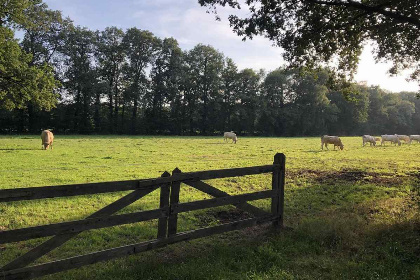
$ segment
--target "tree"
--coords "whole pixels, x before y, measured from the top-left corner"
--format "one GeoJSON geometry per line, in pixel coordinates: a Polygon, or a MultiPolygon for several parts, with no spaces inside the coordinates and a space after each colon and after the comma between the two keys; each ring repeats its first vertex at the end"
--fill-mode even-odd
{"type": "Polygon", "coordinates": [[[47,65],[37,66],[30,66],[31,59],[31,55],[25,53],[20,47],[17,42],[13,37],[13,32],[6,28],[0,27],[0,107],[10,110],[17,108],[22,109],[27,106],[27,102],[31,100],[34,104],[40,108],[48,110],[54,107],[57,101],[57,95],[54,91],[58,85],[51,67],[47,65]]]}
{"type": "MultiPolygon", "coordinates": [[[[62,78],[62,74],[59,70],[63,60],[60,50],[65,45],[65,34],[72,25],[71,19],[63,19],[60,11],[55,11],[49,10],[46,4],[41,4],[28,7],[24,12],[25,16],[31,20],[21,28],[24,30],[24,37],[20,45],[25,52],[31,55],[30,66],[36,66],[41,67],[45,65],[49,65],[53,68],[56,79],[62,78]]],[[[39,118],[42,110],[34,104],[33,100],[28,100],[26,106],[26,110],[22,110],[23,115],[27,114],[29,130],[36,133],[42,125],[38,120],[46,118],[39,118]]]]}
{"type": "Polygon", "coordinates": [[[11,0],[5,1],[3,0],[0,5],[0,26],[5,27],[10,27],[14,28],[21,27],[29,23],[30,19],[25,15],[25,11],[28,9],[38,5],[42,5],[42,0],[11,0]]]}
{"type": "Polygon", "coordinates": [[[65,35],[68,29],[72,27],[72,23],[69,18],[63,19],[60,11],[49,10],[46,4],[43,3],[39,5],[30,6],[25,12],[25,16],[32,20],[22,27],[25,32],[24,37],[21,44],[24,51],[32,55],[31,65],[42,65],[46,63],[51,65],[55,65],[59,62],[53,59],[60,59],[54,56],[59,55],[59,50],[65,45],[65,35]]]}
{"type": "Polygon", "coordinates": [[[223,68],[224,59],[222,54],[212,47],[200,44],[199,44],[190,51],[186,57],[187,70],[188,88],[186,92],[188,101],[190,120],[190,133],[194,133],[194,116],[198,113],[199,130],[205,135],[208,131],[214,130],[214,123],[209,121],[215,116],[217,116],[217,103],[221,97],[219,91],[221,83],[221,75],[223,68]]]}
{"type": "Polygon", "coordinates": [[[327,85],[329,78],[329,73],[325,70],[319,70],[306,73],[299,77],[295,77],[296,81],[292,86],[294,98],[291,108],[295,110],[295,120],[291,121],[295,124],[293,128],[289,127],[289,130],[294,131],[294,135],[304,136],[305,135],[318,135],[327,133],[327,127],[326,123],[328,119],[336,118],[334,111],[330,109],[330,100],[326,97],[329,90],[326,85],[327,85]]]}
{"type": "Polygon", "coordinates": [[[412,101],[402,99],[400,95],[390,94],[386,94],[383,101],[386,111],[388,118],[386,129],[386,134],[392,134],[392,131],[398,131],[398,134],[410,134],[410,130],[412,118],[415,112],[415,105],[412,101]]]}
{"type": "MultiPolygon", "coordinates": [[[[420,42],[419,38],[420,24],[420,6],[417,0],[366,0],[362,1],[350,0],[246,0],[246,4],[250,11],[249,16],[244,18],[234,15],[229,16],[230,23],[237,35],[247,38],[262,34],[284,49],[284,58],[294,66],[310,66],[318,65],[324,62],[331,62],[338,58],[338,68],[342,70],[342,73],[351,74],[356,70],[358,61],[363,45],[372,40],[376,45],[374,50],[376,61],[384,60],[394,62],[390,72],[394,74],[403,69],[414,68],[411,78],[420,81],[420,42]]],[[[229,5],[234,8],[240,8],[239,1],[235,0],[197,0],[201,5],[213,8],[216,12],[216,7],[229,5]]]]}
{"type": "Polygon", "coordinates": [[[32,19],[25,14],[27,10],[33,8],[41,3],[41,1],[12,0],[4,2],[0,6],[0,107],[8,110],[19,109],[25,109],[29,101],[39,108],[49,110],[55,106],[57,101],[57,95],[55,91],[59,84],[55,78],[52,68],[48,64],[37,65],[33,65],[32,55],[28,54],[19,46],[18,42],[14,37],[14,33],[12,28],[22,28],[30,25],[32,19]]]}
{"type": "Polygon", "coordinates": [[[261,102],[258,102],[258,98],[260,94],[260,81],[263,73],[257,73],[253,70],[248,68],[239,72],[238,77],[238,85],[239,99],[236,105],[238,108],[237,110],[238,114],[236,117],[235,131],[246,134],[253,135],[255,132],[255,122],[257,118],[257,110],[261,102]]]}
{"type": "Polygon", "coordinates": [[[86,133],[90,132],[93,126],[91,108],[92,102],[94,97],[95,89],[97,85],[97,71],[94,65],[95,41],[95,33],[85,28],[77,26],[68,31],[65,45],[62,50],[63,53],[66,57],[64,64],[66,68],[65,77],[63,83],[67,91],[74,99],[74,117],[73,128],[74,130],[82,133],[86,133]]]}
{"type": "Polygon", "coordinates": [[[362,134],[363,125],[367,123],[368,117],[369,95],[368,91],[363,87],[353,84],[352,87],[352,91],[348,93],[348,97],[351,101],[345,98],[342,92],[337,91],[333,91],[328,94],[328,96],[331,101],[331,103],[335,104],[338,109],[338,116],[337,121],[332,129],[338,134],[352,135],[353,134],[362,134]]]}
{"type": "Polygon", "coordinates": [[[283,135],[285,132],[285,106],[290,104],[293,101],[294,95],[293,87],[297,80],[299,72],[294,69],[291,70],[280,68],[268,73],[262,84],[262,107],[258,122],[259,130],[265,130],[267,135],[283,135]]]}
{"type": "MultiPolygon", "coordinates": [[[[174,37],[161,40],[148,31],[131,28],[125,32],[114,26],[95,32],[79,26],[74,27],[69,19],[63,19],[60,12],[51,10],[39,0],[7,0],[0,5],[0,133],[36,131],[41,127],[52,127],[58,132],[98,133],[109,132],[113,133],[182,134],[186,133],[208,135],[232,130],[242,135],[260,135],[293,136],[332,134],[348,135],[396,133],[417,134],[420,128],[420,99],[416,99],[415,92],[389,93],[377,87],[368,87],[349,82],[346,88],[333,87],[337,76],[326,67],[311,68],[323,54],[317,50],[321,43],[327,44],[329,39],[321,32],[321,42],[317,34],[305,33],[311,41],[308,54],[304,49],[302,61],[305,67],[294,68],[288,67],[280,68],[268,73],[251,69],[238,70],[234,61],[212,47],[200,44],[183,53],[174,37]],[[16,29],[24,31],[23,39],[20,43],[13,37],[16,29]]],[[[311,0],[263,1],[247,0],[248,5],[255,5],[254,13],[269,11],[274,7],[281,8],[277,12],[285,12],[286,5],[297,4],[296,9],[290,11],[290,16],[294,16],[311,0]]],[[[313,20],[317,14],[321,15],[332,0],[315,0],[326,4],[320,6],[307,6],[308,18],[313,20]]],[[[353,9],[348,7],[335,16],[341,19],[353,9]]],[[[325,26],[334,25],[334,19],[327,15],[325,26]]],[[[302,22],[302,26],[311,27],[315,22],[302,22]]],[[[372,0],[363,0],[360,5],[370,5],[372,0]]],[[[333,0],[338,5],[345,0],[333,0]]],[[[234,0],[218,1],[227,4],[234,0]]],[[[401,51],[400,45],[395,45],[397,51],[401,51]]],[[[335,42],[344,48],[343,42],[335,42]]],[[[338,53],[332,52],[331,59],[338,53]]],[[[294,24],[291,17],[288,23],[294,24]]],[[[331,35],[332,41],[338,38],[331,35]]],[[[402,11],[407,6],[401,5],[402,11]]]]}
{"type": "Polygon", "coordinates": [[[236,110],[235,103],[239,100],[238,83],[238,69],[234,61],[230,58],[226,58],[224,68],[221,75],[221,89],[223,93],[221,108],[221,117],[222,127],[221,127],[223,131],[232,131],[232,117],[236,114],[236,110]]]}
{"type": "MultiPolygon", "coordinates": [[[[104,87],[108,97],[109,119],[109,132],[113,132],[114,128],[118,128],[118,114],[120,103],[124,103],[120,87],[123,77],[123,66],[126,56],[125,47],[123,43],[124,35],[124,31],[116,27],[108,27],[103,31],[97,33],[97,47],[95,55],[98,65],[101,80],[105,82],[104,87]]],[[[97,92],[98,96],[96,98],[97,100],[101,98],[100,92],[97,92]]]]}
{"type": "Polygon", "coordinates": [[[182,73],[182,51],[179,46],[177,41],[173,38],[166,38],[162,41],[150,74],[152,83],[152,89],[148,95],[148,123],[150,123],[150,130],[153,132],[163,132],[170,128],[169,123],[170,104],[177,106],[174,101],[179,99],[180,89],[180,82],[182,73]]]}
{"type": "Polygon", "coordinates": [[[369,103],[368,116],[369,114],[368,123],[366,129],[365,134],[380,134],[384,133],[387,129],[388,123],[388,117],[386,107],[384,101],[384,97],[388,94],[382,90],[378,86],[366,88],[369,94],[369,103]]]}
{"type": "Polygon", "coordinates": [[[131,28],[126,31],[123,41],[126,50],[127,58],[127,63],[125,66],[125,77],[128,82],[127,94],[132,102],[133,110],[132,109],[131,128],[131,133],[136,133],[137,114],[140,100],[145,97],[146,93],[150,86],[150,82],[147,78],[146,69],[152,64],[160,45],[160,40],[154,36],[152,32],[140,30],[136,28],[131,28]]]}

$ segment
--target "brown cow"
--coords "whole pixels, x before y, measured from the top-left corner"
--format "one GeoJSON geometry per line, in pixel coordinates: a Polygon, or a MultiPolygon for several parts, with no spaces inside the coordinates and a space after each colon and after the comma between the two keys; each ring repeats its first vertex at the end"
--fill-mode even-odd
{"type": "Polygon", "coordinates": [[[54,138],[53,133],[49,130],[43,130],[41,134],[41,138],[44,151],[48,149],[49,146],[52,150],[53,148],[52,146],[54,138]]]}

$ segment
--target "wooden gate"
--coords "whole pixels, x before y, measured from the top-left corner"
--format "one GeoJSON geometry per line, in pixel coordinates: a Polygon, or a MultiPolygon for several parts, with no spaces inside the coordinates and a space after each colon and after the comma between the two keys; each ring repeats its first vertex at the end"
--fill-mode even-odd
{"type": "Polygon", "coordinates": [[[23,241],[36,238],[52,236],[53,237],[0,268],[0,279],[28,279],[71,269],[115,258],[138,253],[175,243],[253,226],[269,222],[280,229],[283,225],[284,192],[285,174],[285,154],[276,154],[272,165],[183,173],[177,167],[172,174],[164,172],[160,178],[151,179],[71,185],[0,190],[0,202],[5,202],[74,196],[133,190],[133,191],[89,216],[86,219],[11,230],[0,232],[0,244],[23,241]],[[158,218],[158,231],[156,239],[148,241],[100,251],[37,265],[29,266],[33,262],[63,244],[83,231],[139,222],[158,218]],[[185,232],[178,232],[177,228],[178,214],[190,211],[215,207],[224,205],[233,205],[238,208],[254,215],[254,217],[224,224],[185,232]],[[258,174],[272,173],[272,189],[268,190],[232,196],[204,182],[206,180],[258,174]],[[158,209],[117,215],[113,214],[159,188],[160,188],[160,205],[158,209]],[[180,188],[182,183],[215,197],[211,199],[183,203],[179,203],[180,188]],[[271,214],[246,202],[265,198],[271,198],[271,214]]]}

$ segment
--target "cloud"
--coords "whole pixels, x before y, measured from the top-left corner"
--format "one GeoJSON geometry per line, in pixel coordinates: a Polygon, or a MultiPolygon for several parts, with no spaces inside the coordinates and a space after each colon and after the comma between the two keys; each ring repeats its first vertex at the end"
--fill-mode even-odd
{"type": "Polygon", "coordinates": [[[197,44],[203,44],[210,45],[222,52],[228,57],[231,57],[237,64],[239,68],[248,68],[272,70],[280,67],[283,63],[281,57],[281,49],[273,47],[268,39],[260,37],[256,37],[252,40],[242,41],[242,39],[233,32],[227,20],[228,10],[219,11],[219,15],[224,19],[220,22],[215,20],[215,15],[206,13],[206,9],[194,4],[189,6],[170,8],[164,5],[153,4],[161,8],[150,12],[151,6],[142,4],[138,10],[132,11],[131,17],[137,20],[137,24],[143,29],[148,29],[156,35],[160,37],[172,37],[176,38],[184,50],[192,49],[197,44]]]}

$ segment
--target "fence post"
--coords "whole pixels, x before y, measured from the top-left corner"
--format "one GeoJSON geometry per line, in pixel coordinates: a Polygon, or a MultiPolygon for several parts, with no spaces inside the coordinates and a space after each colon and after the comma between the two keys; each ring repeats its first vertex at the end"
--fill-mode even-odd
{"type": "MultiPolygon", "coordinates": [[[[162,185],[160,191],[160,208],[169,207],[170,184],[171,183],[166,184],[162,185]]],[[[166,217],[159,218],[158,223],[158,231],[157,238],[165,238],[167,235],[168,219],[169,213],[169,209],[166,213],[166,217]]],[[[169,172],[165,171],[161,176],[162,177],[169,177],[171,176],[169,172]]]]}
{"type": "Polygon", "coordinates": [[[274,156],[274,160],[273,164],[277,166],[274,170],[272,176],[272,190],[278,194],[272,198],[271,212],[274,216],[279,218],[273,222],[273,226],[281,228],[283,227],[284,202],[284,196],[285,174],[285,155],[282,153],[278,153],[274,156]]]}
{"type": "MultiPolygon", "coordinates": [[[[172,182],[171,186],[170,199],[170,208],[171,210],[173,205],[177,205],[179,202],[180,184],[182,183],[179,181],[175,181],[177,182],[172,182]]],[[[168,237],[177,233],[177,225],[178,215],[179,214],[175,213],[176,214],[170,213],[168,221],[168,237]]],[[[182,171],[177,168],[175,168],[172,173],[172,176],[177,175],[175,174],[180,174],[181,172],[182,171]]]]}

